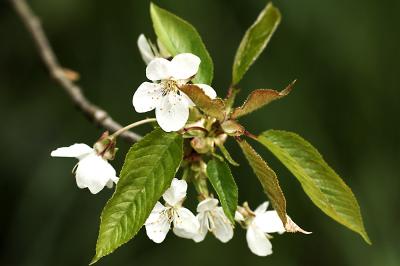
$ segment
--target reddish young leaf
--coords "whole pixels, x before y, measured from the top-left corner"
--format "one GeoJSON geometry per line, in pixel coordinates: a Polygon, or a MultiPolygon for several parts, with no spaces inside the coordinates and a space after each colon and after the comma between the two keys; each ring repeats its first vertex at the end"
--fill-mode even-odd
{"type": "Polygon", "coordinates": [[[238,118],[242,116],[250,113],[266,105],[275,100],[282,98],[290,93],[296,81],[291,82],[285,89],[279,92],[275,90],[269,89],[259,89],[255,90],[249,95],[247,99],[242,106],[234,109],[231,115],[231,118],[234,119],[238,118]]]}
{"type": "Polygon", "coordinates": [[[212,99],[206,95],[202,89],[197,86],[188,84],[190,85],[185,85],[179,88],[183,92],[193,101],[198,108],[199,108],[206,114],[216,118],[220,121],[224,120],[226,115],[225,110],[225,105],[223,100],[219,98],[212,99]]]}

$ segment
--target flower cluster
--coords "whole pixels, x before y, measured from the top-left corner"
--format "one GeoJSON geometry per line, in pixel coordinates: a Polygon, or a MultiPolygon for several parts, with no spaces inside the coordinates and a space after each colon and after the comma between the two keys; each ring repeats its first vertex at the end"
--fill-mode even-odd
{"type": "Polygon", "coordinates": [[[212,85],[214,65],[201,37],[191,24],[152,3],[150,12],[158,42],[153,43],[142,34],[137,41],[138,48],[146,65],[145,74],[148,80],[141,83],[133,93],[131,109],[139,113],[155,112],[155,117],[136,121],[124,127],[101,123],[113,131],[111,136],[106,131],[92,148],[85,144],[76,144],[51,151],[51,157],[76,157],[79,161],[73,170],[78,188],[87,188],[94,194],[117,183],[115,192],[103,209],[95,255],[92,264],[133,238],[144,225],[148,237],[157,244],[163,242],[171,229],[176,236],[198,242],[203,241],[209,231],[222,243],[232,240],[236,224],[246,230],[246,239],[250,251],[259,256],[267,256],[272,253],[271,234],[287,232],[309,234],[294,222],[287,213],[285,196],[279,184],[279,178],[271,167],[246,140],[251,139],[262,145],[281,161],[306,189],[304,191],[316,206],[333,219],[360,234],[366,242],[371,243],[361,219],[360,208],[351,190],[327,163],[315,148],[303,138],[292,132],[270,129],[253,135],[242,123],[241,118],[277,100],[284,98],[292,91],[295,80],[282,90],[266,89],[253,89],[241,105],[235,105],[239,82],[267,45],[281,19],[279,10],[269,2],[244,36],[237,50],[232,68],[232,78],[225,97],[218,96],[212,85]],[[230,166],[240,166],[225,146],[228,137],[236,142],[275,210],[267,210],[268,202],[264,202],[253,211],[246,202],[238,207],[239,189],[230,166]],[[127,153],[119,177],[109,161],[114,159],[117,151],[116,142],[119,135],[130,136],[127,131],[137,126],[155,122],[153,130],[135,143],[127,153]],[[189,183],[197,193],[198,205],[195,213],[184,206],[189,183]]]}
{"type": "MultiPolygon", "coordinates": [[[[222,207],[218,206],[218,200],[214,198],[207,198],[200,201],[197,207],[198,214],[196,216],[189,210],[181,205],[186,197],[187,183],[183,180],[179,180],[174,178],[169,189],[164,193],[163,197],[165,205],[157,202],[145,223],[146,232],[149,238],[156,243],[163,242],[168,232],[172,228],[174,234],[180,237],[200,242],[205,239],[207,232],[211,232],[216,238],[225,243],[232,239],[234,232],[234,226],[229,220],[223,211],[222,207]]],[[[272,254],[272,246],[269,240],[271,233],[279,233],[281,234],[285,232],[282,222],[275,211],[267,211],[268,202],[265,202],[252,212],[245,203],[245,207],[239,207],[234,219],[247,230],[246,238],[249,247],[252,252],[259,256],[266,256],[272,254]]]]}
{"type": "MultiPolygon", "coordinates": [[[[142,34],[137,42],[144,61],[148,64],[146,70],[146,77],[154,83],[145,82],[140,85],[133,97],[133,104],[137,112],[146,112],[156,109],[156,115],[157,121],[161,128],[167,132],[180,130],[187,122],[189,115],[189,108],[194,105],[190,98],[178,88],[189,82],[195,75],[199,69],[200,59],[192,54],[179,54],[170,61],[163,58],[157,58],[158,51],[142,34]]],[[[164,194],[165,206],[158,201],[145,224],[146,231],[149,238],[157,243],[161,243],[165,238],[172,224],[174,233],[180,237],[192,239],[196,242],[203,241],[208,231],[212,232],[216,238],[225,243],[233,238],[233,226],[225,214],[217,199],[213,198],[205,198],[198,204],[196,217],[187,209],[182,206],[186,193],[187,183],[183,180],[174,179],[170,187],[164,194]]],[[[283,225],[275,211],[266,211],[267,203],[263,203],[254,213],[250,211],[245,219],[246,214],[236,213],[237,220],[247,231],[247,242],[252,252],[260,256],[265,256],[272,253],[272,247],[269,241],[267,233],[280,232],[285,232],[283,225]]],[[[204,90],[205,94],[212,99],[216,98],[216,93],[213,88],[205,84],[194,84],[204,90]]],[[[204,120],[200,120],[190,126],[204,125],[204,120]]]]}
{"type": "MultiPolygon", "coordinates": [[[[179,54],[171,59],[169,55],[161,45],[155,46],[142,35],[138,39],[139,49],[146,64],[146,76],[152,82],[144,82],[138,87],[133,96],[132,103],[135,110],[139,113],[149,112],[155,109],[156,119],[148,119],[134,123],[116,132],[110,136],[106,133],[96,142],[92,148],[85,144],[75,144],[71,146],[59,148],[51,152],[52,157],[76,157],[79,161],[73,170],[78,188],[88,188],[91,193],[96,194],[106,186],[110,188],[119,181],[114,169],[108,161],[113,159],[117,150],[115,138],[123,131],[144,123],[156,121],[165,132],[178,131],[183,135],[187,131],[182,128],[191,128],[201,131],[189,137],[189,144],[192,150],[192,155],[197,158],[192,162],[188,161],[186,165],[193,175],[187,177],[186,181],[192,181],[199,195],[199,201],[196,215],[182,205],[185,201],[188,183],[183,179],[179,180],[174,178],[170,186],[164,193],[162,197],[165,203],[157,202],[144,224],[148,237],[157,244],[164,241],[170,229],[176,236],[200,242],[205,239],[207,232],[211,232],[217,239],[224,243],[233,239],[234,225],[226,215],[218,200],[208,193],[206,167],[204,162],[201,158],[201,154],[210,154],[217,156],[213,152],[214,146],[222,146],[229,134],[224,129],[224,123],[220,124],[215,118],[197,114],[197,118],[188,122],[190,112],[196,113],[195,104],[180,88],[192,81],[199,69],[201,62],[200,58],[190,53],[179,54]]],[[[267,211],[268,202],[264,202],[253,212],[246,203],[238,207],[235,216],[235,221],[242,227],[247,230],[246,237],[249,248],[255,255],[266,256],[272,253],[272,246],[270,240],[270,233],[284,233],[285,229],[276,211],[267,211]]],[[[207,84],[192,84],[202,90],[204,94],[212,100],[217,97],[215,90],[207,84]]]]}

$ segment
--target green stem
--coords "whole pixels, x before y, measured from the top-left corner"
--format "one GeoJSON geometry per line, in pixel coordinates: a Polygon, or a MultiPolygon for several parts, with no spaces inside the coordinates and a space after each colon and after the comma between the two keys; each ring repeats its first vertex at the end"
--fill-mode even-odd
{"type": "Polygon", "coordinates": [[[110,137],[111,139],[115,139],[116,138],[121,134],[126,131],[131,129],[137,126],[148,123],[155,122],[156,120],[156,118],[146,118],[148,119],[141,120],[128,125],[124,127],[113,133],[110,137]]]}
{"type": "Polygon", "coordinates": [[[209,197],[209,194],[206,176],[203,175],[205,174],[199,173],[192,181],[199,196],[200,201],[204,199],[209,197]]]}

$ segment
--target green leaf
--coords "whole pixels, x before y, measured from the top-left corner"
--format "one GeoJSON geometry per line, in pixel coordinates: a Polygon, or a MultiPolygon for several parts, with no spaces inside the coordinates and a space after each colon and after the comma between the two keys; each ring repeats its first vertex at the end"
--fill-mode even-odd
{"type": "Polygon", "coordinates": [[[267,45],[271,37],[275,31],[281,20],[281,16],[279,10],[270,3],[262,10],[257,19],[253,24],[246,32],[240,44],[235,57],[233,66],[232,81],[233,84],[237,84],[241,80],[243,76],[265,48],[267,45]]]}
{"type": "Polygon", "coordinates": [[[345,183],[325,161],[318,151],[309,143],[298,135],[290,132],[274,130],[270,130],[263,133],[258,137],[258,141],[269,149],[292,173],[300,182],[305,192],[310,198],[314,204],[320,208],[323,212],[338,222],[361,235],[367,243],[371,243],[364,226],[359,206],[355,197],[351,190],[345,183]]]}
{"type": "Polygon", "coordinates": [[[120,175],[120,179],[112,198],[108,201],[103,210],[101,217],[100,229],[96,247],[96,254],[91,263],[92,264],[99,260],[100,258],[109,254],[135,236],[144,223],[156,203],[165,191],[170,185],[180,165],[183,155],[183,141],[181,136],[175,133],[166,133],[160,129],[155,130],[133,145],[127,154],[120,175]]]}
{"type": "Polygon", "coordinates": [[[236,119],[240,117],[248,114],[267,105],[273,101],[280,99],[284,97],[290,93],[296,80],[290,84],[283,90],[279,92],[279,91],[268,89],[259,89],[252,91],[242,106],[234,109],[232,112],[231,117],[232,119],[236,119]]]}
{"type": "Polygon", "coordinates": [[[197,86],[188,84],[181,87],[180,86],[180,90],[186,94],[195,104],[199,108],[206,114],[216,118],[220,121],[224,120],[226,116],[225,107],[224,101],[220,98],[212,99],[204,93],[202,89],[197,86]]]}
{"type": "Polygon", "coordinates": [[[195,83],[211,84],[213,76],[213,62],[197,30],[190,24],[184,20],[152,3],[151,2],[150,11],[151,17],[156,35],[168,51],[174,56],[181,53],[191,53],[197,55],[201,60],[201,62],[198,73],[193,81],[195,83]]]}
{"type": "Polygon", "coordinates": [[[214,159],[209,161],[207,165],[207,172],[208,178],[217,193],[223,209],[226,215],[233,225],[234,223],[234,217],[238,202],[238,189],[230,170],[228,165],[225,162],[218,159],[214,159]]]}
{"type": "Polygon", "coordinates": [[[286,229],[287,223],[286,204],[286,200],[284,195],[280,187],[278,179],[275,173],[262,158],[245,140],[237,140],[245,156],[248,161],[254,172],[258,178],[265,192],[270,200],[273,207],[277,212],[282,221],[286,229]]]}
{"type": "Polygon", "coordinates": [[[239,166],[239,165],[232,157],[229,152],[226,148],[222,143],[218,143],[217,145],[223,155],[227,161],[231,164],[235,166],[239,166]]]}

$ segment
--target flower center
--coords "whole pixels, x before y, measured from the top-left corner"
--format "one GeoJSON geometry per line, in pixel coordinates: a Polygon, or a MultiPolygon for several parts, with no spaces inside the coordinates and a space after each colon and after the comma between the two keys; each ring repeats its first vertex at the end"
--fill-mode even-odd
{"type": "Polygon", "coordinates": [[[169,206],[171,207],[168,207],[163,211],[166,215],[168,217],[168,221],[169,223],[173,222],[174,218],[174,215],[176,212],[175,208],[173,206],[169,206]]]}
{"type": "Polygon", "coordinates": [[[165,80],[161,81],[162,91],[162,95],[164,96],[171,92],[173,92],[177,93],[179,90],[178,86],[178,82],[176,80],[168,79],[169,80],[165,80]]]}

